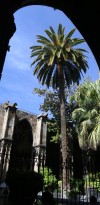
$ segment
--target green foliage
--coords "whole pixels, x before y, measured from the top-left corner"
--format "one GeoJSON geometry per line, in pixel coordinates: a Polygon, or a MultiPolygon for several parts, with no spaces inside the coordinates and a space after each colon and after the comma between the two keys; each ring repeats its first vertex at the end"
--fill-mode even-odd
{"type": "Polygon", "coordinates": [[[44,186],[44,188],[48,187],[50,191],[51,190],[52,191],[58,188],[59,185],[60,187],[60,181],[57,180],[56,176],[55,176],[50,168],[46,167],[43,168],[43,167],[40,168],[40,172],[43,176],[44,186]]]}
{"type": "Polygon", "coordinates": [[[47,89],[44,89],[34,88],[33,93],[34,95],[36,93],[40,96],[45,96],[47,89]]]}
{"type": "Polygon", "coordinates": [[[72,197],[76,195],[77,194],[84,194],[84,190],[88,188],[87,187],[95,189],[96,188],[100,193],[100,172],[96,173],[97,174],[93,173],[88,173],[88,175],[87,175],[82,179],[77,179],[71,178],[70,181],[70,196],[72,197]]]}
{"type": "MultiPolygon", "coordinates": [[[[50,112],[53,118],[49,119],[47,123],[48,132],[50,132],[52,136],[51,142],[59,143],[61,139],[60,130],[60,106],[59,93],[59,89],[55,90],[49,89],[51,90],[44,89],[40,89],[36,88],[33,90],[33,94],[36,94],[40,97],[44,96],[44,100],[43,104],[40,105],[40,110],[44,112],[50,112]]],[[[71,114],[75,106],[75,104],[70,102],[70,98],[75,91],[77,87],[78,86],[74,85],[68,89],[65,86],[65,90],[66,108],[66,115],[67,129],[69,137],[72,137],[73,124],[72,123],[71,114]]]]}
{"type": "Polygon", "coordinates": [[[61,141],[61,138],[59,133],[57,131],[56,135],[51,137],[51,139],[52,137],[51,142],[58,143],[61,141]]]}
{"type": "Polygon", "coordinates": [[[50,89],[51,90],[44,89],[40,89],[36,88],[33,90],[33,94],[38,94],[39,97],[43,97],[42,96],[44,97],[44,102],[41,106],[40,104],[40,110],[44,112],[50,112],[50,113],[57,122],[59,125],[60,123],[60,103],[59,96],[59,92],[58,90],[54,90],[50,89]]]}
{"type": "Polygon", "coordinates": [[[100,80],[95,81],[97,82],[92,82],[88,80],[85,80],[83,84],[78,87],[71,99],[76,105],[76,107],[72,113],[72,118],[76,126],[78,135],[79,141],[81,148],[86,149],[89,147],[93,149],[97,149],[97,148],[100,143],[100,103],[100,80]]]}
{"type": "Polygon", "coordinates": [[[48,120],[47,124],[48,132],[49,133],[51,134],[51,142],[58,143],[59,143],[61,139],[60,135],[60,131],[59,126],[58,126],[56,121],[54,120],[48,120]]]}
{"type": "Polygon", "coordinates": [[[100,172],[95,174],[94,173],[90,173],[86,176],[84,180],[85,182],[85,186],[87,186],[91,188],[96,188],[100,193],[100,172]]]}
{"type": "MultiPolygon", "coordinates": [[[[44,112],[50,112],[51,116],[52,114],[51,121],[50,123],[48,123],[49,126],[48,127],[48,130],[49,128],[52,132],[53,130],[51,129],[55,129],[58,130],[58,135],[60,132],[60,106],[59,91],[58,89],[56,90],[49,89],[51,90],[45,89],[40,89],[36,88],[33,90],[33,94],[37,94],[40,97],[44,96],[44,100],[43,104],[40,105],[40,110],[44,112]],[[52,121],[53,121],[55,128],[52,128],[50,124],[52,121]]],[[[74,85],[69,88],[69,89],[65,87],[65,102],[66,110],[66,114],[67,130],[70,124],[71,125],[72,120],[71,117],[71,113],[76,105],[72,101],[72,100],[70,101],[71,96],[72,96],[75,91],[77,87],[75,83],[74,85]]]]}
{"type": "Polygon", "coordinates": [[[72,178],[70,180],[70,196],[72,196],[74,194],[83,194],[84,192],[84,180],[80,179],[76,179],[72,178]]]}
{"type": "Polygon", "coordinates": [[[49,30],[45,30],[46,37],[39,35],[37,35],[37,41],[38,45],[37,46],[33,46],[29,49],[31,49],[31,57],[33,58],[35,57],[31,65],[34,66],[35,64],[35,66],[33,74],[37,76],[38,80],[44,85],[44,83],[48,87],[52,85],[53,88],[56,89],[59,87],[59,82],[61,78],[62,72],[59,72],[59,65],[61,65],[63,71],[64,79],[65,83],[66,82],[67,86],[69,86],[74,82],[78,83],[81,78],[81,72],[82,72],[86,73],[88,66],[86,59],[86,55],[83,53],[86,53],[86,50],[77,48],[75,46],[85,42],[85,40],[84,39],[72,38],[72,36],[74,33],[76,29],[75,28],[70,31],[66,36],[65,31],[65,27],[63,27],[61,23],[58,26],[57,34],[54,30],[51,26],[50,26],[49,30]]]}

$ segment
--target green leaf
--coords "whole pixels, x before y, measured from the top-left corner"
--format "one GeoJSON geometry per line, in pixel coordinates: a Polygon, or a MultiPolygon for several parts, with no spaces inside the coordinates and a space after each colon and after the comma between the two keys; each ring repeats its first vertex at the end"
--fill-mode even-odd
{"type": "Polygon", "coordinates": [[[76,28],[75,28],[71,30],[67,35],[65,39],[66,41],[66,39],[70,39],[74,32],[75,32],[76,28]]]}

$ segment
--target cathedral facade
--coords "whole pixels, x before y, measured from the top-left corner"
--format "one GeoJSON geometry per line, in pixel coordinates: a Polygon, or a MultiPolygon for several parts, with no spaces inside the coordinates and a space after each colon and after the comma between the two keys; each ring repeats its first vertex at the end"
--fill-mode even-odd
{"type": "Polygon", "coordinates": [[[0,180],[1,182],[5,180],[6,174],[8,169],[12,167],[12,168],[16,166],[21,169],[25,168],[26,169],[34,169],[36,172],[38,168],[41,162],[40,162],[45,155],[46,151],[47,135],[47,115],[43,114],[37,116],[37,115],[23,111],[18,109],[16,103],[12,104],[11,105],[8,101],[7,103],[0,105],[0,180]],[[33,162],[33,158],[35,159],[34,164],[33,162]]]}

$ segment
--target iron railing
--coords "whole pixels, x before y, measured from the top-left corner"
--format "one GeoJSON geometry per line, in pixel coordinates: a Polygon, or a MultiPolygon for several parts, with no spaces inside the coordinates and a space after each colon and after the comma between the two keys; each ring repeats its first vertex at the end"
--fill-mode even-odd
{"type": "Polygon", "coordinates": [[[31,158],[24,156],[18,156],[20,157],[15,156],[11,158],[10,159],[9,153],[4,152],[0,153],[0,205],[8,205],[9,203],[8,199],[9,197],[9,189],[5,181],[7,169],[11,168],[19,169],[21,172],[26,169],[30,169],[37,172],[41,172],[43,176],[44,180],[43,185],[43,189],[37,195],[36,202],[34,203],[40,204],[38,205],[43,204],[42,201],[42,194],[47,186],[53,197],[56,205],[60,204],[88,204],[93,202],[94,203],[100,203],[100,170],[95,168],[95,158],[91,158],[91,156],[90,155],[87,159],[86,155],[83,156],[83,163],[82,170],[78,169],[77,169],[79,173],[81,172],[82,174],[76,174],[75,171],[75,167],[73,158],[71,155],[68,165],[68,181],[69,187],[70,188],[65,191],[63,189],[63,178],[62,174],[63,164],[62,167],[60,163],[59,167],[60,173],[56,177],[56,173],[53,173],[52,169],[46,162],[45,148],[44,150],[43,148],[41,154],[39,153],[39,149],[37,148],[33,153],[31,158]],[[8,160],[13,158],[12,162],[8,160]]]}

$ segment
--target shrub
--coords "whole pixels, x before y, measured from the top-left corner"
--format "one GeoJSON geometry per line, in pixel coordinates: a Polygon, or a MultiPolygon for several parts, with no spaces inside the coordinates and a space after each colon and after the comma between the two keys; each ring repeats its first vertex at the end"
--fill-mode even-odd
{"type": "Polygon", "coordinates": [[[43,179],[42,175],[36,172],[31,171],[27,171],[21,172],[22,171],[12,169],[7,172],[6,180],[6,184],[8,185],[10,192],[10,200],[15,200],[16,202],[17,198],[24,200],[22,199],[25,197],[32,198],[33,202],[34,201],[36,197],[38,192],[41,191],[42,191],[43,187],[43,179]]]}
{"type": "Polygon", "coordinates": [[[91,188],[96,188],[100,193],[100,172],[99,172],[95,174],[93,173],[89,173],[85,178],[85,182],[86,186],[87,186],[91,188]]]}
{"type": "Polygon", "coordinates": [[[73,193],[77,194],[80,193],[78,194],[83,194],[84,192],[84,180],[82,179],[77,179],[71,178],[70,181],[70,191],[71,189],[70,194],[71,195],[75,194],[73,193]]]}
{"type": "Polygon", "coordinates": [[[42,168],[41,166],[40,171],[40,172],[43,176],[43,178],[44,188],[48,187],[50,191],[51,190],[53,191],[59,188],[60,183],[57,179],[56,176],[55,176],[50,168],[46,167],[42,168]]]}

